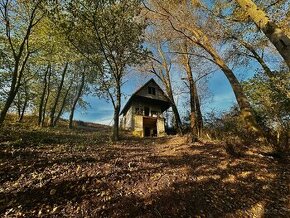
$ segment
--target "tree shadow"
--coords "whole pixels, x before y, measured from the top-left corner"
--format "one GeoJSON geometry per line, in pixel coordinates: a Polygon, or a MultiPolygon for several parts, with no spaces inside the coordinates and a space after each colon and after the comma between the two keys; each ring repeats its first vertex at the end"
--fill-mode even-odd
{"type": "MultiPolygon", "coordinates": [[[[4,215],[12,209],[11,214],[15,215],[17,211],[28,216],[37,216],[41,209],[41,215],[50,216],[111,217],[285,217],[289,216],[289,192],[290,170],[289,163],[280,163],[268,157],[249,155],[238,157],[229,155],[223,145],[207,144],[201,144],[189,145],[185,144],[175,145],[170,145],[170,138],[149,139],[129,138],[124,138],[120,142],[97,150],[87,150],[83,153],[76,151],[67,156],[49,156],[45,157],[38,151],[34,153],[27,150],[19,150],[19,155],[24,159],[18,160],[4,151],[0,152],[1,157],[12,164],[20,164],[25,169],[24,173],[29,174],[35,170],[39,171],[56,166],[73,164],[69,172],[63,171],[54,179],[48,178],[43,186],[38,183],[8,192],[0,192],[0,199],[4,199],[4,203],[0,203],[0,214],[4,215]],[[83,174],[78,172],[78,166],[84,170],[83,174]],[[33,167],[28,168],[33,163],[33,167]]],[[[19,168],[12,169],[11,166],[6,168],[2,175],[5,181],[4,173],[11,177],[15,181],[21,174],[17,174],[19,168]]]]}
{"type": "MultiPolygon", "coordinates": [[[[189,176],[186,180],[178,179],[165,188],[157,191],[148,198],[136,200],[136,196],[132,197],[132,201],[135,200],[140,212],[138,215],[146,217],[188,217],[192,216],[205,217],[288,217],[290,213],[289,202],[289,174],[289,164],[282,165],[276,161],[262,157],[245,156],[244,158],[237,158],[229,156],[224,150],[213,145],[207,145],[205,146],[192,148],[196,154],[184,154],[180,156],[156,156],[147,158],[151,163],[161,165],[160,172],[164,167],[168,170],[183,167],[189,168],[189,176]]],[[[131,208],[123,207],[119,214],[130,214],[131,208]]]]}

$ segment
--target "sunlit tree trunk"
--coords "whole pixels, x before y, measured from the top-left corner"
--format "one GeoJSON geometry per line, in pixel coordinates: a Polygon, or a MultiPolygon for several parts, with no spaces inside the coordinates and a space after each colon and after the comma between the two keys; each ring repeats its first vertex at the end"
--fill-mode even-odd
{"type": "Polygon", "coordinates": [[[198,141],[198,134],[197,119],[196,102],[196,94],[195,83],[192,74],[192,67],[191,69],[189,54],[187,53],[186,52],[183,56],[184,60],[183,60],[188,82],[189,83],[190,99],[190,120],[191,134],[191,138],[192,142],[194,142],[198,141]]]}
{"type": "Polygon", "coordinates": [[[204,40],[202,45],[200,44],[212,57],[214,61],[220,68],[223,71],[229,82],[235,95],[238,105],[239,105],[241,118],[245,121],[246,128],[260,136],[264,136],[261,129],[257,123],[254,116],[249,102],[244,92],[240,83],[233,72],[215,50],[211,45],[204,40]]]}
{"type": "Polygon", "coordinates": [[[24,100],[23,105],[22,105],[18,122],[22,122],[22,121],[24,117],[25,112],[28,105],[30,95],[29,97],[29,90],[28,85],[26,80],[24,83],[24,100]]]}
{"type": "MultiPolygon", "coordinates": [[[[249,102],[244,92],[240,83],[236,77],[233,71],[229,68],[225,62],[217,52],[212,45],[207,37],[200,28],[196,27],[191,27],[185,26],[186,29],[192,33],[192,37],[185,35],[193,44],[198,46],[204,49],[213,59],[208,59],[217,65],[223,72],[227,78],[231,86],[236,98],[238,104],[240,109],[240,115],[245,124],[245,127],[250,131],[254,133],[258,136],[263,138],[264,136],[262,130],[256,121],[252,110],[249,102]]],[[[184,32],[176,28],[171,22],[172,27],[177,31],[184,34],[184,32]]]]}
{"type": "Polygon", "coordinates": [[[173,88],[172,88],[170,72],[168,64],[160,43],[158,43],[158,51],[162,59],[162,61],[163,70],[162,69],[159,74],[155,71],[155,73],[162,82],[165,87],[167,95],[169,98],[171,102],[171,105],[174,116],[175,122],[175,127],[180,135],[182,135],[183,134],[181,118],[173,95],[173,88]],[[165,73],[163,73],[163,71],[164,70],[165,73]]]}
{"type": "Polygon", "coordinates": [[[246,11],[247,13],[258,27],[260,29],[261,29],[268,38],[273,44],[284,59],[290,70],[290,40],[288,36],[273,22],[272,22],[264,11],[257,7],[257,6],[253,1],[249,0],[236,0],[236,2],[240,5],[242,9],[246,11]]]}

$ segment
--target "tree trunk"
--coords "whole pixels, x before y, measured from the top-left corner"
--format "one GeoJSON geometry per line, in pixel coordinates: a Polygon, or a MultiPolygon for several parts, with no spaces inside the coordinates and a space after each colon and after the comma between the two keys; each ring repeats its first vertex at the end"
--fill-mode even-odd
{"type": "Polygon", "coordinates": [[[166,58],[163,51],[160,43],[158,43],[158,51],[162,59],[162,66],[165,72],[165,74],[164,75],[161,69],[160,74],[161,75],[157,75],[161,80],[166,89],[167,96],[168,96],[171,102],[171,106],[174,114],[175,122],[175,127],[180,135],[183,135],[182,124],[179,112],[177,108],[176,104],[174,100],[173,92],[171,83],[170,68],[168,65],[166,58]]]}
{"type": "Polygon", "coordinates": [[[223,60],[209,43],[205,41],[205,39],[204,38],[203,44],[199,44],[213,57],[215,63],[219,66],[224,73],[228,80],[232,88],[236,98],[238,104],[240,109],[240,114],[242,119],[245,123],[246,128],[254,133],[259,136],[263,136],[262,130],[261,129],[257,123],[254,116],[249,102],[248,101],[246,96],[243,91],[242,87],[240,83],[233,72],[226,64],[223,60]]]}
{"type": "Polygon", "coordinates": [[[258,136],[264,138],[264,134],[263,134],[262,130],[257,123],[254,116],[248,100],[246,96],[243,91],[242,87],[232,70],[229,68],[225,62],[219,55],[212,45],[207,36],[200,28],[194,25],[186,25],[178,20],[178,23],[181,29],[176,28],[172,22],[169,16],[168,20],[173,28],[175,30],[180,33],[196,45],[202,48],[213,58],[212,62],[219,66],[224,73],[228,80],[232,88],[236,98],[238,104],[240,109],[240,115],[245,124],[245,127],[250,131],[251,131],[258,136]],[[192,36],[189,36],[183,32],[187,30],[191,32],[192,36]]]}
{"type": "MultiPolygon", "coordinates": [[[[13,70],[11,85],[8,94],[8,96],[2,109],[0,115],[0,125],[2,125],[5,119],[7,113],[10,107],[13,102],[18,91],[20,85],[20,81],[23,73],[23,67],[18,73],[19,69],[19,65],[20,57],[17,57],[16,62],[15,60],[14,72],[13,70]]],[[[25,60],[23,64],[27,63],[26,62],[25,60]]],[[[26,59],[28,59],[28,54],[27,57],[26,59]]]]}
{"type": "Polygon", "coordinates": [[[198,141],[198,132],[197,123],[196,104],[195,99],[196,101],[196,95],[195,91],[196,91],[194,87],[195,87],[195,83],[193,79],[191,66],[190,64],[190,60],[187,50],[184,56],[184,60],[185,70],[187,75],[187,79],[189,83],[190,99],[190,119],[191,137],[191,141],[194,142],[198,141]]]}
{"type": "Polygon", "coordinates": [[[16,91],[15,93],[11,88],[10,90],[12,91],[9,91],[8,98],[6,100],[5,104],[2,109],[0,115],[0,125],[2,125],[5,119],[7,113],[10,107],[13,102],[16,95],[16,91]]]}
{"type": "Polygon", "coordinates": [[[249,0],[236,0],[236,2],[240,5],[242,9],[246,11],[247,13],[258,27],[260,29],[261,29],[268,38],[276,48],[281,55],[284,59],[290,70],[290,39],[274,22],[270,21],[267,15],[264,11],[257,7],[257,6],[253,1],[249,0]]]}
{"type": "Polygon", "coordinates": [[[14,103],[16,106],[17,107],[18,119],[20,119],[21,113],[21,102],[20,101],[21,97],[19,91],[15,97],[14,103]],[[16,97],[17,95],[17,99],[16,97]]]}
{"type": "Polygon", "coordinates": [[[54,104],[51,110],[50,115],[49,126],[52,127],[54,126],[54,122],[56,109],[60,97],[64,82],[65,75],[68,67],[68,63],[66,63],[63,71],[61,79],[60,84],[57,91],[57,95],[55,99],[54,104]]]}
{"type": "Polygon", "coordinates": [[[120,81],[117,80],[116,91],[117,91],[116,102],[114,108],[114,118],[113,133],[112,140],[115,141],[119,140],[119,117],[121,101],[121,92],[120,81]]]}
{"type": "Polygon", "coordinates": [[[22,122],[22,121],[24,117],[25,111],[28,104],[28,97],[25,97],[25,100],[22,108],[18,122],[22,122]]]}
{"type": "Polygon", "coordinates": [[[194,95],[195,101],[196,112],[197,126],[197,131],[198,137],[201,137],[203,128],[203,120],[201,110],[200,101],[198,95],[197,87],[196,85],[196,81],[194,84],[194,91],[195,97],[194,95]]]}
{"type": "Polygon", "coordinates": [[[81,83],[78,90],[77,94],[74,99],[71,110],[69,117],[69,128],[72,129],[73,125],[73,121],[75,109],[79,99],[82,93],[84,87],[85,81],[85,72],[82,73],[81,83]]]}
{"type": "Polygon", "coordinates": [[[71,88],[73,81],[71,81],[71,83],[66,92],[64,97],[59,111],[54,121],[53,126],[57,126],[56,125],[61,116],[63,112],[63,110],[65,106],[67,99],[67,97],[71,88]]]}
{"type": "Polygon", "coordinates": [[[175,103],[174,99],[172,99],[171,102],[172,111],[173,111],[175,119],[176,126],[177,130],[180,135],[183,135],[182,124],[179,112],[175,103]]]}
{"type": "Polygon", "coordinates": [[[171,104],[172,110],[174,115],[175,123],[175,128],[177,129],[178,133],[178,134],[183,135],[182,124],[179,112],[176,105],[173,95],[172,90],[171,83],[164,82],[166,87],[165,86],[167,94],[171,104]]]}
{"type": "Polygon", "coordinates": [[[46,93],[47,89],[47,82],[48,84],[47,78],[49,71],[50,70],[51,70],[50,64],[48,64],[47,68],[44,75],[43,84],[43,89],[42,94],[40,100],[39,108],[38,119],[38,126],[41,126],[42,122],[43,114],[43,107],[46,93]]]}
{"type": "Polygon", "coordinates": [[[5,28],[7,39],[9,43],[10,48],[13,54],[14,63],[12,75],[10,88],[8,94],[8,96],[0,113],[0,126],[2,125],[5,119],[7,113],[10,107],[14,100],[20,86],[23,73],[30,55],[29,51],[25,52],[25,48],[29,50],[29,43],[28,43],[31,33],[32,29],[35,25],[34,21],[36,17],[37,10],[41,1],[36,3],[29,17],[28,24],[27,28],[23,37],[19,42],[17,39],[17,43],[19,43],[19,49],[15,50],[13,43],[14,39],[11,38],[15,37],[11,32],[11,28],[10,21],[11,17],[9,17],[10,12],[9,12],[8,8],[10,8],[9,1],[5,1],[7,2],[1,5],[4,6],[3,11],[1,7],[1,12],[5,15],[3,20],[1,22],[5,23],[5,28]]]}
{"type": "Polygon", "coordinates": [[[41,117],[42,115],[41,126],[43,127],[45,122],[46,114],[47,104],[49,100],[51,87],[51,68],[50,68],[47,80],[48,80],[47,83],[47,92],[44,103],[43,108],[42,114],[41,117]]]}

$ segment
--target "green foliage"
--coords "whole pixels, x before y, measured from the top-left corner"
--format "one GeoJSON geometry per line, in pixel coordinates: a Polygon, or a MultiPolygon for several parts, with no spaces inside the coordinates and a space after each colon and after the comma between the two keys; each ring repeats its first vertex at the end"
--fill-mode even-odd
{"type": "Polygon", "coordinates": [[[290,127],[290,100],[289,96],[290,90],[290,72],[276,72],[274,77],[270,78],[267,77],[263,74],[258,74],[248,81],[244,83],[244,89],[246,94],[249,98],[253,108],[259,121],[271,137],[275,136],[275,144],[288,143],[284,140],[288,140],[290,127]]]}

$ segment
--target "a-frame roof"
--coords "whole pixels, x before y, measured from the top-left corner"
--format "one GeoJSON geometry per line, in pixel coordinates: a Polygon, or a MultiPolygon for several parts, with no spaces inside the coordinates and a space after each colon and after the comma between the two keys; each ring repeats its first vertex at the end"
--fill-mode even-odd
{"type": "Polygon", "coordinates": [[[129,99],[123,108],[120,114],[125,114],[130,107],[131,103],[135,100],[148,102],[149,101],[153,103],[159,104],[161,106],[162,110],[163,111],[167,110],[170,106],[171,104],[169,98],[168,98],[160,87],[153,78],[148,81],[141,87],[134,92],[129,99]],[[152,85],[157,88],[158,96],[147,96],[142,93],[147,92],[147,87],[152,85]]]}

